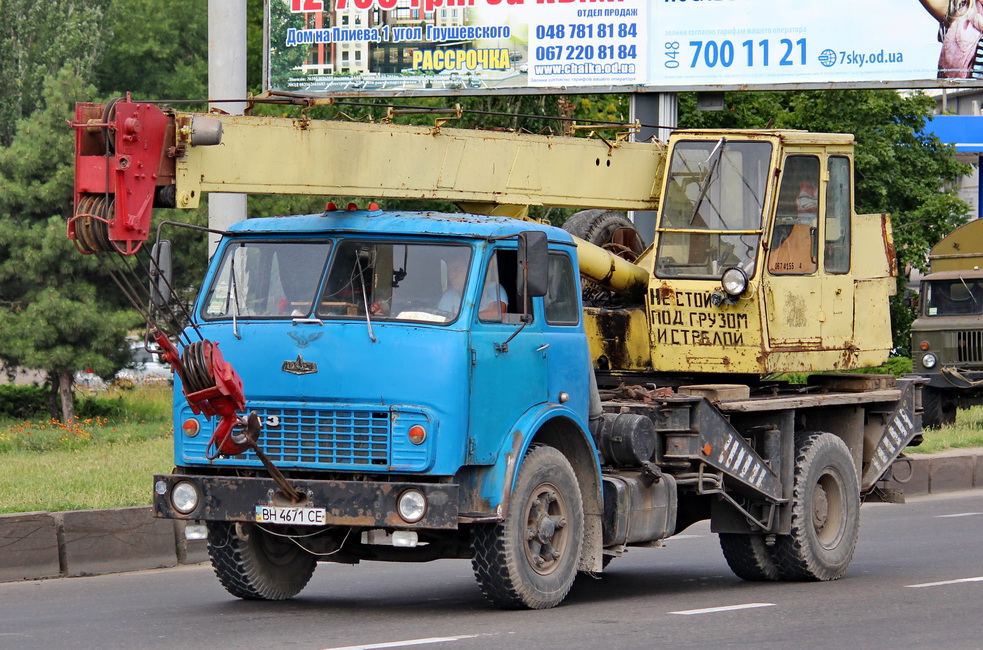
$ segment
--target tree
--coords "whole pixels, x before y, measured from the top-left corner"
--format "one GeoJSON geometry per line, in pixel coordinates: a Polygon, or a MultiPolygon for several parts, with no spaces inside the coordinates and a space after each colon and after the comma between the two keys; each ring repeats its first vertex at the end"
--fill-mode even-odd
{"type": "Polygon", "coordinates": [[[112,376],[126,362],[125,333],[140,321],[132,310],[122,308],[118,292],[105,290],[110,281],[102,256],[80,256],[66,236],[65,222],[72,209],[72,131],[64,122],[73,115],[74,102],[91,99],[94,89],[83,86],[70,65],[45,80],[40,108],[18,122],[9,148],[0,149],[0,361],[6,364],[46,370],[52,394],[59,396],[60,408],[51,414],[66,421],[74,417],[72,383],[75,370],[89,368],[104,376],[112,376]]]}
{"type": "Polygon", "coordinates": [[[83,78],[88,77],[102,50],[105,21],[109,0],[0,0],[0,77],[6,81],[0,87],[0,147],[10,144],[16,122],[39,107],[44,77],[68,65],[75,75],[83,78]]]}
{"type": "MultiPolygon", "coordinates": [[[[726,110],[718,112],[699,112],[695,110],[695,94],[680,95],[680,125],[686,127],[760,128],[765,127],[804,129],[819,132],[853,133],[857,142],[855,153],[856,207],[860,213],[891,213],[899,268],[903,270],[908,265],[924,269],[929,248],[967,219],[969,207],[957,197],[954,185],[957,179],[969,172],[969,167],[955,160],[953,147],[944,143],[925,129],[934,109],[934,100],[920,93],[904,96],[892,90],[845,90],[841,91],[728,93],[725,97],[726,110]]],[[[895,349],[908,350],[908,331],[913,315],[903,301],[904,279],[899,277],[899,295],[891,302],[895,349]]]]}
{"type": "Polygon", "coordinates": [[[111,40],[107,43],[105,53],[95,68],[95,82],[101,95],[121,95],[130,91],[137,100],[184,99],[205,99],[207,94],[207,64],[208,58],[207,3],[197,0],[113,0],[106,19],[111,31],[111,40]]]}

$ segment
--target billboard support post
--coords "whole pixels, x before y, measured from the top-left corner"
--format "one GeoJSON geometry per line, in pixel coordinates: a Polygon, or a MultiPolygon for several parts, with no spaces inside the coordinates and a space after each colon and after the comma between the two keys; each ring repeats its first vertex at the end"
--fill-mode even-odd
{"type": "MultiPolygon", "coordinates": [[[[636,141],[646,141],[653,138],[667,142],[670,133],[678,124],[678,96],[674,93],[657,93],[635,92],[630,95],[630,122],[638,121],[641,125],[640,131],[634,136],[636,141]]],[[[653,240],[657,213],[649,211],[634,211],[629,215],[645,244],[651,244],[653,240]]]]}

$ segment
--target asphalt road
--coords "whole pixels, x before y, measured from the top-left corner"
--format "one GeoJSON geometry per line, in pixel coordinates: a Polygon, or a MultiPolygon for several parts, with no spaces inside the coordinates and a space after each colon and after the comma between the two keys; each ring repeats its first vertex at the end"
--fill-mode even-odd
{"type": "Polygon", "coordinates": [[[660,549],[636,549],[612,563],[602,578],[581,577],[563,606],[552,610],[508,612],[490,608],[481,597],[467,561],[444,561],[415,565],[367,564],[361,566],[319,565],[310,585],[295,600],[277,603],[239,601],[226,594],[206,565],[107,576],[0,584],[0,648],[289,648],[439,648],[443,650],[474,650],[492,648],[675,648],[738,647],[769,648],[983,648],[983,490],[917,498],[904,505],[866,504],[862,509],[861,538],[852,566],[843,579],[829,583],[746,583],[732,576],[706,523],[695,526],[660,549]]]}

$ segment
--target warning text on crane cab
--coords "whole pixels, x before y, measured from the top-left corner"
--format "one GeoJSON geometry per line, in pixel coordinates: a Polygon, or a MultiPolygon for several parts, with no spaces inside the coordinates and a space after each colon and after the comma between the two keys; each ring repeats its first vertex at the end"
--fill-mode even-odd
{"type": "Polygon", "coordinates": [[[745,334],[748,328],[748,314],[725,309],[712,305],[710,292],[692,292],[686,291],[664,292],[652,290],[651,295],[652,310],[650,316],[656,344],[672,345],[741,346],[745,345],[745,334]]]}

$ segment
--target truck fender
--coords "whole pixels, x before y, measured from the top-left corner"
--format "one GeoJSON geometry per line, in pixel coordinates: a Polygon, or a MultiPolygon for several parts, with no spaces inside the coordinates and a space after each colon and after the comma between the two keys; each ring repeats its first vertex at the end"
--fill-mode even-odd
{"type": "Polygon", "coordinates": [[[545,444],[556,448],[564,454],[574,468],[584,500],[585,530],[586,537],[579,569],[590,571],[600,570],[603,508],[601,496],[601,471],[599,454],[582,417],[568,407],[556,404],[546,404],[531,409],[522,415],[512,427],[512,434],[506,437],[496,456],[496,462],[492,465],[465,467],[458,475],[463,502],[472,499],[471,503],[462,502],[462,513],[471,511],[478,515],[473,521],[501,521],[506,517],[510,503],[510,496],[517,480],[519,465],[532,444],[545,444]]]}

